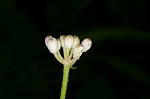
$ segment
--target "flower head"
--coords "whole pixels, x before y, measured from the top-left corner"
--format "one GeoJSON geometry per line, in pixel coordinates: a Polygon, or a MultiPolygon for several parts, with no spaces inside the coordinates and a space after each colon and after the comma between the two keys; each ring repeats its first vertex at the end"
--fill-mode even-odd
{"type": "Polygon", "coordinates": [[[83,52],[85,52],[90,49],[91,45],[92,45],[92,41],[88,38],[84,39],[80,45],[80,39],[76,36],[69,35],[65,36],[66,35],[61,35],[59,39],[57,39],[51,36],[47,36],[45,39],[45,43],[51,53],[53,53],[56,59],[61,63],[65,65],[67,64],[67,65],[71,64],[69,65],[73,65],[81,56],[83,52]],[[62,46],[63,50],[64,57],[62,57],[60,52],[59,51],[61,48],[62,46]]]}

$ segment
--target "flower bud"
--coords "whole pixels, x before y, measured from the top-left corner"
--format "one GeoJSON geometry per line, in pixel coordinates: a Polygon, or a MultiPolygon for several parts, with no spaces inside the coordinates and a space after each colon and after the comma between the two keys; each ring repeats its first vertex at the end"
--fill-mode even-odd
{"type": "Polygon", "coordinates": [[[73,43],[72,48],[76,48],[75,47],[80,44],[80,40],[77,36],[73,36],[73,43]]]}
{"type": "Polygon", "coordinates": [[[52,36],[47,36],[45,39],[45,43],[48,48],[48,42],[51,37],[52,39],[52,36]]]}
{"type": "Polygon", "coordinates": [[[51,36],[47,36],[45,39],[45,43],[51,53],[56,53],[58,50],[58,43],[57,39],[56,39],[51,36]]]}
{"type": "Polygon", "coordinates": [[[65,38],[66,36],[65,35],[61,35],[60,38],[61,46],[64,47],[65,38]]]}
{"type": "Polygon", "coordinates": [[[73,53],[73,58],[79,60],[79,59],[83,52],[82,53],[83,47],[82,45],[79,45],[75,47],[73,53]]]}
{"type": "Polygon", "coordinates": [[[73,43],[73,36],[71,35],[69,35],[65,37],[65,43],[64,41],[65,47],[70,49],[72,47],[73,43]]]}
{"type": "Polygon", "coordinates": [[[91,39],[87,38],[83,40],[81,44],[83,46],[83,50],[81,51],[85,52],[90,49],[90,48],[92,44],[92,43],[91,39]]]}

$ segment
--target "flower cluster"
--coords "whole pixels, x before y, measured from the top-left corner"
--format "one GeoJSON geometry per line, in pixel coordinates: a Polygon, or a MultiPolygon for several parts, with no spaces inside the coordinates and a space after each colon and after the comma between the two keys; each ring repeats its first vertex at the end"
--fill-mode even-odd
{"type": "Polygon", "coordinates": [[[61,35],[59,39],[57,39],[51,36],[47,36],[45,39],[45,43],[50,52],[54,54],[55,58],[61,63],[65,65],[72,66],[78,59],[79,61],[79,59],[83,52],[85,52],[90,49],[91,45],[92,45],[92,41],[88,38],[84,39],[81,43],[80,45],[80,40],[77,36],[67,35],[68,36],[64,35],[61,35]],[[63,49],[63,58],[60,53],[60,48],[62,47],[63,49]]]}

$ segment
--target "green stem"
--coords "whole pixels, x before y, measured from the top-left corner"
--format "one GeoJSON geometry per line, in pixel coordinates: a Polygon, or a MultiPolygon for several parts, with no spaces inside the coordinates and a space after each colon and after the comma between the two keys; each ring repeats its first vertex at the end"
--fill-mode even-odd
{"type": "Polygon", "coordinates": [[[60,57],[63,61],[63,58],[60,53],[60,51],[57,52],[59,58],[60,57]]]}
{"type": "Polygon", "coordinates": [[[67,54],[66,51],[67,53],[65,46],[63,49],[64,55],[65,60],[67,58],[67,54]]]}
{"type": "Polygon", "coordinates": [[[62,58],[57,54],[59,53],[54,53],[55,58],[61,63],[63,64],[64,62],[62,58]]]}
{"type": "Polygon", "coordinates": [[[67,87],[68,80],[70,67],[65,65],[64,66],[63,75],[63,79],[62,83],[61,92],[60,99],[65,99],[67,87]]]}

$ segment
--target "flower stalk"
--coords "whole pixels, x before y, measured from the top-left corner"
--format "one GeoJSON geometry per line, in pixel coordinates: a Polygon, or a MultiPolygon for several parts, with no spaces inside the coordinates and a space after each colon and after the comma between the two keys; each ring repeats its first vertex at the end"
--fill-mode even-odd
{"type": "Polygon", "coordinates": [[[63,77],[62,83],[61,92],[60,99],[65,99],[66,95],[67,87],[69,74],[70,67],[69,66],[65,66],[64,64],[63,77]]]}

